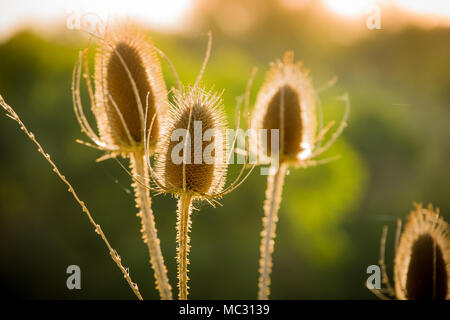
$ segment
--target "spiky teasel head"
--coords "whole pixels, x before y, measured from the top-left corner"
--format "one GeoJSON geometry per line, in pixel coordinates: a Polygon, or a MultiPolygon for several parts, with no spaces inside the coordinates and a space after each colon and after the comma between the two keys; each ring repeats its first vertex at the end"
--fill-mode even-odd
{"type": "Polygon", "coordinates": [[[167,91],[162,75],[160,63],[151,40],[140,30],[135,26],[129,23],[119,23],[106,29],[104,36],[100,41],[95,60],[95,93],[91,86],[87,60],[88,49],[81,55],[74,71],[74,102],[76,114],[83,129],[99,148],[110,152],[113,156],[138,151],[144,151],[143,143],[146,132],[153,120],[150,145],[153,151],[159,135],[160,127],[168,107],[167,91]],[[85,76],[87,81],[93,112],[95,116],[99,132],[98,136],[91,128],[84,117],[79,96],[80,75],[84,56],[85,76]]]}
{"type": "Polygon", "coordinates": [[[449,226],[439,215],[439,209],[434,210],[430,204],[428,208],[423,208],[420,204],[416,204],[415,209],[411,212],[407,223],[401,235],[395,258],[394,272],[395,294],[398,299],[409,299],[413,300],[420,299],[450,299],[450,247],[449,226]]]}
{"type": "Polygon", "coordinates": [[[294,57],[293,52],[289,51],[284,54],[283,60],[278,60],[271,64],[271,68],[268,72],[263,85],[258,94],[251,120],[251,127],[257,134],[253,136],[254,140],[250,145],[252,153],[257,155],[260,160],[267,161],[272,156],[271,129],[279,129],[279,163],[291,164],[305,166],[309,164],[317,164],[320,162],[310,160],[326,151],[334,142],[345,128],[349,113],[349,103],[347,94],[340,98],[346,101],[346,112],[343,119],[333,135],[322,148],[317,144],[334,123],[333,121],[318,133],[316,104],[318,99],[307,70],[303,68],[301,62],[294,63],[294,57]],[[266,141],[260,136],[262,131],[267,132],[266,141]]]}
{"type": "Polygon", "coordinates": [[[315,96],[313,87],[310,79],[300,62],[294,63],[293,52],[286,52],[282,61],[278,60],[271,64],[271,68],[266,76],[265,81],[258,94],[252,119],[252,128],[258,130],[263,129],[267,130],[267,146],[258,145],[258,155],[263,158],[271,156],[271,129],[279,129],[280,147],[280,162],[296,162],[300,159],[305,159],[311,152],[314,145],[317,124],[316,117],[315,96]]]}
{"type": "Polygon", "coordinates": [[[167,120],[162,129],[161,141],[158,145],[155,169],[155,175],[162,192],[170,193],[177,196],[188,193],[194,198],[201,199],[213,198],[222,192],[225,184],[227,167],[226,154],[226,120],[220,94],[210,92],[194,87],[189,87],[180,92],[175,92],[174,101],[169,108],[167,120]]]}

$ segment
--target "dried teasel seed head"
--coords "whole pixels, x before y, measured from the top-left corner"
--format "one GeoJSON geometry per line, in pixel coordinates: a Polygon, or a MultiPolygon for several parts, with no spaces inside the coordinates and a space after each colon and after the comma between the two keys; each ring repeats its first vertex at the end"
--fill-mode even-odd
{"type": "Polygon", "coordinates": [[[401,236],[395,259],[394,271],[396,296],[400,299],[409,299],[413,300],[422,299],[435,299],[439,300],[450,299],[450,241],[448,224],[440,217],[438,210],[433,210],[431,204],[428,208],[424,208],[420,205],[415,205],[415,210],[411,212],[407,223],[401,236]]]}
{"type": "Polygon", "coordinates": [[[162,120],[168,108],[167,91],[162,75],[160,63],[152,43],[148,37],[134,26],[127,24],[119,24],[107,30],[96,55],[95,74],[95,96],[96,102],[93,108],[99,129],[101,139],[108,145],[114,146],[123,153],[143,148],[144,135],[146,130],[144,125],[146,114],[146,107],[148,103],[146,128],[149,129],[156,112],[157,116],[153,122],[150,146],[155,146],[162,120]]]}
{"type": "Polygon", "coordinates": [[[271,156],[271,129],[279,129],[279,138],[280,162],[296,162],[307,158],[313,149],[317,123],[316,119],[315,96],[312,83],[306,71],[302,69],[300,62],[294,64],[293,52],[286,52],[282,61],[272,63],[271,68],[267,74],[263,85],[258,94],[252,118],[251,128],[258,130],[262,129],[267,130],[267,144],[259,142],[251,145],[259,147],[255,152],[263,159],[271,156]]]}
{"type": "Polygon", "coordinates": [[[187,87],[184,91],[176,93],[168,113],[168,119],[162,129],[162,137],[157,149],[156,168],[156,173],[167,192],[177,195],[188,193],[195,197],[201,198],[221,192],[225,183],[227,167],[226,156],[226,121],[220,94],[205,91],[201,89],[187,87]]]}

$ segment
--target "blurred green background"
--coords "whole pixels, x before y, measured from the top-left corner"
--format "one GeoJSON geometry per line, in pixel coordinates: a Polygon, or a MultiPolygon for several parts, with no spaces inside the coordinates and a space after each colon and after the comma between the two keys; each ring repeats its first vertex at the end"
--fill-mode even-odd
{"type": "MultiPolygon", "coordinates": [[[[214,36],[212,56],[204,78],[206,86],[225,90],[224,101],[231,124],[237,95],[242,95],[253,66],[259,68],[252,92],[252,103],[268,69],[268,62],[281,57],[286,50],[294,50],[296,59],[302,60],[317,88],[337,75],[338,84],[320,93],[325,121],[341,119],[345,106],[335,98],[348,91],[352,106],[349,124],[343,135],[324,157],[341,154],[340,160],[319,167],[290,170],[285,184],[275,247],[271,299],[375,299],[365,287],[366,267],[377,262],[382,225],[390,225],[387,247],[388,270],[391,274],[396,219],[407,217],[414,201],[433,204],[440,207],[443,218],[450,221],[449,177],[450,139],[450,28],[424,28],[412,25],[401,28],[368,30],[362,21],[359,36],[353,36],[353,28],[323,13],[313,6],[294,11],[268,0],[265,15],[260,15],[252,27],[241,33],[229,32],[223,28],[223,19],[217,19],[218,9],[198,13],[203,28],[174,34],[149,31],[155,42],[172,60],[184,83],[192,83],[200,69],[206,45],[206,31],[211,30],[214,36]]],[[[64,185],[51,171],[48,164],[14,122],[2,115],[0,121],[0,280],[3,294],[18,298],[107,299],[134,299],[134,296],[97,235],[64,185]],[[66,267],[72,264],[80,265],[82,273],[82,291],[66,289],[66,267]]],[[[61,31],[51,37],[24,30],[0,45],[0,93],[15,109],[83,199],[130,271],[146,299],[158,299],[153,274],[149,266],[147,249],[140,238],[140,224],[130,188],[130,178],[114,161],[94,162],[102,153],[76,143],[75,139],[84,139],[73,112],[70,91],[72,69],[79,51],[88,43],[85,34],[61,27],[61,31]]],[[[236,191],[225,197],[216,209],[204,204],[193,215],[190,275],[190,299],[255,299],[262,212],[266,179],[258,170],[236,191]]],[[[168,196],[156,196],[153,202],[162,248],[172,285],[176,292],[175,234],[176,200],[168,196]]],[[[175,84],[166,63],[162,62],[169,88],[175,84]]]]}

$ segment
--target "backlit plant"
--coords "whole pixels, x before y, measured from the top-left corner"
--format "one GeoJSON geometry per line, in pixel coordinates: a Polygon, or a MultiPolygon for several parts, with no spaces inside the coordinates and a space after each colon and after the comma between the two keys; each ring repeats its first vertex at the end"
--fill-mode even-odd
{"type": "Polygon", "coordinates": [[[140,209],[139,215],[142,223],[142,237],[148,247],[151,264],[155,273],[156,285],[162,299],[172,299],[171,287],[168,279],[151,205],[148,170],[146,166],[144,147],[145,135],[152,119],[152,130],[148,140],[148,153],[152,155],[160,134],[160,127],[166,115],[168,105],[166,88],[162,74],[159,60],[152,42],[146,37],[144,33],[128,23],[107,28],[97,50],[95,65],[95,94],[91,83],[88,62],[88,48],[80,56],[74,69],[73,78],[73,102],[76,115],[83,132],[95,143],[94,147],[107,152],[100,160],[121,156],[129,158],[133,176],[139,177],[140,181],[133,181],[137,205],[140,209]],[[81,104],[80,89],[80,83],[83,61],[84,56],[84,74],[88,89],[92,111],[95,116],[100,135],[96,134],[87,121],[81,104]]]}
{"type": "Polygon", "coordinates": [[[349,105],[347,96],[343,97],[347,107],[343,120],[333,135],[322,147],[319,143],[333,123],[331,123],[317,134],[317,116],[316,101],[317,97],[309,77],[300,62],[294,63],[293,52],[286,52],[282,61],[279,60],[273,63],[258,94],[251,120],[251,128],[258,134],[250,146],[260,159],[265,162],[269,161],[272,166],[269,171],[264,208],[263,227],[260,251],[258,290],[258,299],[268,299],[270,292],[270,276],[273,264],[272,259],[278,214],[286,171],[290,167],[306,167],[327,162],[328,159],[317,161],[313,159],[328,150],[341,133],[346,125],[349,113],[349,105]],[[272,134],[278,133],[278,139],[273,139],[272,134]],[[261,137],[262,132],[267,137],[261,137]]]}
{"type": "MultiPolygon", "coordinates": [[[[386,271],[385,258],[385,246],[387,234],[387,227],[383,227],[380,249],[380,265],[382,269],[382,279],[386,289],[371,289],[380,299],[387,299],[391,297],[402,300],[450,300],[450,245],[449,226],[439,214],[439,209],[434,209],[431,203],[426,209],[420,204],[415,204],[415,209],[411,211],[404,229],[396,243],[394,263],[394,287],[392,286],[386,271]]],[[[399,224],[398,233],[400,232],[401,224],[399,224]]]]}

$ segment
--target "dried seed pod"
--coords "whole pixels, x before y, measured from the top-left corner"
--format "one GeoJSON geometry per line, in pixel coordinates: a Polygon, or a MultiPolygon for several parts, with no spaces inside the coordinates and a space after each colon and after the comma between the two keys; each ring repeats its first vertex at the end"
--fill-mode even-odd
{"type": "Polygon", "coordinates": [[[276,226],[284,181],[284,177],[288,167],[292,165],[306,167],[310,165],[316,165],[328,162],[331,159],[324,159],[316,161],[312,159],[329,149],[343,131],[349,114],[349,101],[346,95],[341,99],[346,100],[346,112],[339,126],[332,136],[323,147],[319,147],[319,142],[333,123],[331,123],[316,135],[317,126],[316,111],[316,93],[313,88],[312,82],[300,62],[294,63],[293,52],[286,52],[282,61],[279,60],[272,64],[264,83],[258,94],[251,122],[253,132],[251,136],[250,151],[258,157],[259,162],[264,163],[269,162],[273,170],[269,171],[268,181],[264,206],[263,229],[261,237],[258,289],[258,299],[264,300],[269,298],[270,290],[270,276],[273,264],[272,259],[276,226]],[[278,140],[271,135],[273,129],[278,130],[278,140]]]}
{"type": "Polygon", "coordinates": [[[306,71],[302,69],[300,62],[293,64],[293,52],[287,52],[284,56],[283,61],[277,61],[272,64],[264,83],[258,94],[252,118],[252,129],[267,129],[267,146],[259,140],[259,144],[252,144],[258,147],[257,154],[263,159],[271,156],[272,151],[271,140],[271,129],[279,129],[280,147],[280,162],[295,163],[308,157],[311,153],[314,145],[317,123],[316,119],[315,96],[311,81],[306,71]]]}
{"type": "Polygon", "coordinates": [[[184,92],[179,92],[175,95],[174,102],[169,111],[167,122],[163,128],[161,142],[158,147],[155,170],[156,173],[167,192],[177,195],[184,193],[190,193],[199,197],[221,193],[224,186],[227,168],[226,157],[226,121],[219,95],[193,88],[189,88],[184,92]]]}
{"type": "MultiPolygon", "coordinates": [[[[167,92],[162,75],[160,64],[150,40],[141,32],[131,26],[126,26],[122,28],[114,28],[107,32],[101,46],[98,50],[96,58],[95,79],[95,93],[96,103],[93,109],[95,115],[102,140],[108,144],[124,150],[136,148],[136,146],[142,147],[145,130],[148,129],[155,113],[162,116],[167,112],[167,92]],[[144,123],[146,111],[147,118],[146,129],[144,123]]],[[[152,127],[152,135],[153,139],[151,145],[155,145],[162,119],[159,115],[155,120],[152,127]]]]}
{"type": "Polygon", "coordinates": [[[100,40],[96,55],[94,80],[95,92],[92,85],[89,70],[88,61],[89,47],[82,52],[74,68],[72,85],[74,108],[77,118],[82,129],[96,145],[86,144],[108,152],[101,160],[120,155],[126,156],[131,152],[144,152],[143,144],[145,133],[153,120],[152,132],[149,143],[152,153],[158,139],[161,124],[167,112],[168,106],[167,90],[164,81],[159,60],[156,53],[156,49],[149,38],[139,29],[131,24],[123,24],[119,23],[105,30],[104,38],[100,40]],[[99,135],[92,129],[85,116],[80,97],[80,84],[84,65],[84,75],[88,88],[91,107],[97,123],[99,135]]]}
{"type": "Polygon", "coordinates": [[[215,200],[232,191],[236,188],[247,178],[251,171],[240,181],[245,166],[235,181],[224,189],[228,164],[227,160],[226,122],[220,95],[198,89],[197,84],[181,92],[176,92],[173,105],[169,109],[167,121],[163,127],[161,140],[157,147],[155,171],[151,170],[153,179],[162,193],[170,193],[178,197],[177,224],[177,255],[179,300],[187,300],[188,292],[188,272],[190,244],[191,214],[193,208],[192,204],[193,200],[205,200],[214,205],[215,200]]]}
{"type": "Polygon", "coordinates": [[[74,68],[72,89],[75,113],[83,131],[94,141],[95,145],[86,144],[108,152],[97,161],[119,156],[130,157],[131,175],[137,180],[132,185],[134,189],[136,198],[136,204],[140,211],[138,215],[141,219],[142,227],[142,237],[149,250],[151,264],[155,273],[156,287],[159,291],[162,299],[172,299],[172,292],[162,254],[151,205],[146,157],[153,152],[159,137],[160,126],[163,121],[168,107],[167,92],[162,75],[159,61],[156,55],[154,47],[144,33],[130,24],[118,24],[106,30],[97,52],[95,70],[95,94],[91,82],[87,58],[89,46],[80,56],[74,68]],[[81,103],[80,85],[83,60],[84,57],[84,71],[93,113],[96,119],[99,132],[98,136],[93,130],[86,119],[81,103]]]}
{"type": "MultiPolygon", "coordinates": [[[[191,215],[193,207],[192,202],[196,200],[205,200],[214,206],[217,199],[234,190],[248,177],[254,167],[250,169],[245,177],[240,180],[245,170],[246,162],[243,166],[239,176],[225,189],[225,183],[228,165],[227,139],[226,120],[220,94],[208,92],[198,87],[210,54],[212,37],[209,32],[208,48],[202,67],[193,87],[185,89],[180,88],[174,95],[174,103],[170,106],[167,120],[163,125],[161,138],[157,147],[155,171],[153,171],[149,158],[150,154],[147,139],[144,144],[151,175],[161,193],[170,193],[178,198],[177,223],[177,238],[178,296],[180,300],[186,300],[188,296],[188,272],[190,244],[191,215]]],[[[232,141],[236,141],[236,135],[232,141]]]]}
{"type": "Polygon", "coordinates": [[[431,204],[428,208],[424,208],[420,205],[416,205],[415,210],[411,212],[407,223],[401,236],[395,259],[394,272],[395,292],[397,299],[409,299],[413,300],[424,299],[434,299],[439,300],[450,299],[450,241],[448,224],[439,216],[439,210],[433,210],[431,204]]]}

